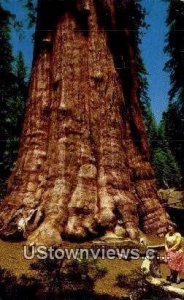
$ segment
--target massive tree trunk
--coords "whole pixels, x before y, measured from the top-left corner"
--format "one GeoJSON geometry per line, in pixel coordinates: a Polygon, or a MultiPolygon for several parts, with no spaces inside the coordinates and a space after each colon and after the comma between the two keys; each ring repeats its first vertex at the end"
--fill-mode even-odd
{"type": "Polygon", "coordinates": [[[112,232],[118,236],[136,238],[140,228],[153,233],[164,233],[167,229],[168,217],[158,198],[154,175],[149,159],[149,150],[137,94],[138,83],[137,78],[133,40],[126,19],[126,6],[130,1],[97,0],[55,1],[39,0],[38,18],[35,42],[35,51],[26,113],[19,154],[15,168],[9,180],[9,192],[2,205],[0,216],[1,225],[0,234],[4,237],[12,237],[22,233],[31,243],[51,245],[60,243],[62,238],[71,239],[85,239],[104,235],[108,232],[112,232]],[[128,78],[124,81],[118,57],[123,55],[128,64],[128,78]]]}

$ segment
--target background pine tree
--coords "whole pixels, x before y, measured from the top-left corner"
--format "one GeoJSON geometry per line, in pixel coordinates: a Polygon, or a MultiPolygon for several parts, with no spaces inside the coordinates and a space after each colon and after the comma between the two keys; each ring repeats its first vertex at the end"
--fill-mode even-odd
{"type": "MultiPolygon", "coordinates": [[[[180,186],[181,178],[180,170],[177,162],[174,155],[170,149],[170,145],[169,141],[166,136],[167,128],[165,123],[157,124],[153,113],[151,107],[151,100],[148,95],[148,90],[149,86],[147,77],[148,73],[142,57],[140,47],[143,34],[142,33],[143,28],[148,28],[148,24],[145,23],[146,12],[140,4],[140,1],[136,1],[134,9],[131,9],[130,13],[133,25],[134,31],[134,37],[135,45],[137,56],[137,68],[138,72],[139,86],[138,93],[144,119],[145,124],[147,131],[150,147],[151,159],[155,172],[156,177],[160,187],[176,187],[180,186]]],[[[174,126],[172,123],[170,127],[174,126]]]]}
{"type": "Polygon", "coordinates": [[[2,197],[5,189],[5,182],[10,173],[17,155],[19,143],[19,139],[20,135],[24,110],[27,85],[25,81],[26,75],[26,70],[22,53],[19,53],[16,59],[14,59],[10,39],[12,15],[0,5],[0,41],[1,45],[0,50],[0,104],[1,108],[0,113],[0,172],[1,176],[0,183],[0,197],[2,197]]]}
{"type": "Polygon", "coordinates": [[[167,38],[167,44],[165,50],[170,56],[170,58],[166,64],[165,68],[170,74],[170,78],[171,88],[169,94],[169,103],[168,110],[164,113],[163,117],[163,121],[165,125],[165,131],[167,140],[170,148],[175,158],[178,163],[181,170],[182,175],[184,176],[184,154],[183,156],[184,148],[184,2],[179,0],[170,1],[170,3],[168,14],[167,23],[169,30],[167,38]]]}

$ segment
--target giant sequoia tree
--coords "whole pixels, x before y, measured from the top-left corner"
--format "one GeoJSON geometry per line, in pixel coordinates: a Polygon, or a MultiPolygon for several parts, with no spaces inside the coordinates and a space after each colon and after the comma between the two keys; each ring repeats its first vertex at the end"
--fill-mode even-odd
{"type": "Polygon", "coordinates": [[[140,228],[148,232],[160,234],[167,230],[168,217],[158,198],[153,171],[149,161],[149,151],[137,93],[138,85],[135,57],[135,42],[130,20],[130,9],[135,3],[131,0],[68,0],[58,1],[40,0],[38,4],[38,13],[35,43],[34,59],[21,144],[16,166],[9,180],[9,192],[3,203],[0,216],[1,226],[0,232],[2,237],[15,236],[22,231],[31,243],[52,245],[60,243],[62,238],[74,238],[81,239],[103,235],[109,231],[121,237],[126,235],[135,238],[140,228]],[[126,62],[126,70],[123,74],[124,62],[126,62]]]}

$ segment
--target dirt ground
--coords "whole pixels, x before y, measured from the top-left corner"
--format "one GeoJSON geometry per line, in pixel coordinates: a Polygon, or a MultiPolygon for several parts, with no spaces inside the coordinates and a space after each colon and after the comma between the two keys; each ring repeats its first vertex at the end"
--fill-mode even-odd
{"type": "MultiPolygon", "coordinates": [[[[142,262],[142,258],[138,260],[130,260],[116,259],[112,260],[104,259],[99,259],[99,263],[102,267],[106,268],[107,272],[105,276],[101,278],[96,281],[95,290],[96,294],[101,295],[108,295],[121,298],[129,295],[131,291],[127,288],[121,288],[117,286],[116,282],[116,278],[118,274],[130,275],[140,269],[142,262]]],[[[23,255],[23,250],[24,242],[7,242],[0,240],[0,267],[10,271],[18,277],[22,275],[36,277],[36,271],[34,271],[29,267],[33,260],[26,260],[23,255]]],[[[161,238],[149,236],[151,237],[148,237],[149,245],[158,245],[163,244],[164,240],[161,238]]],[[[169,271],[165,263],[161,263],[161,273],[164,279],[169,275],[169,271]]],[[[181,284],[177,285],[173,285],[184,289],[184,277],[183,275],[181,284]]],[[[67,243],[67,246],[73,247],[75,245],[67,243]]],[[[159,254],[164,255],[163,249],[159,254]]]]}

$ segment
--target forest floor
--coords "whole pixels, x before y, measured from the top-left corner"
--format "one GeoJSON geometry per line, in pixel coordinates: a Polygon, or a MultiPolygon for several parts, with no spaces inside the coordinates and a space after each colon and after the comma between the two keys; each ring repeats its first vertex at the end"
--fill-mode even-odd
{"type": "MultiPolygon", "coordinates": [[[[137,260],[130,260],[116,259],[112,260],[108,259],[103,259],[99,258],[98,262],[101,267],[106,269],[107,273],[103,277],[96,280],[95,285],[95,295],[107,295],[111,297],[119,299],[120,298],[122,299],[129,296],[131,292],[130,288],[126,286],[120,287],[117,284],[117,275],[122,274],[128,278],[131,283],[131,276],[135,277],[135,273],[139,271],[143,260],[141,258],[137,260]]],[[[38,274],[35,270],[31,269],[31,264],[35,261],[31,260],[26,260],[23,255],[23,250],[24,242],[10,242],[0,240],[0,268],[9,271],[11,274],[16,276],[17,278],[23,275],[32,278],[37,278],[38,274]]],[[[148,238],[148,244],[152,246],[157,245],[163,244],[164,240],[161,238],[150,236],[148,238]]],[[[161,275],[165,280],[169,274],[169,271],[165,263],[161,263],[161,275]]],[[[171,285],[183,289],[184,289],[184,278],[183,276],[181,284],[177,285],[173,284],[171,285]]],[[[78,244],[72,244],[66,243],[66,247],[78,247],[78,244]]],[[[165,255],[162,249],[160,252],[161,256],[165,255]]],[[[87,246],[91,247],[91,244],[87,246]]],[[[65,247],[65,245],[62,246],[65,247]]]]}

